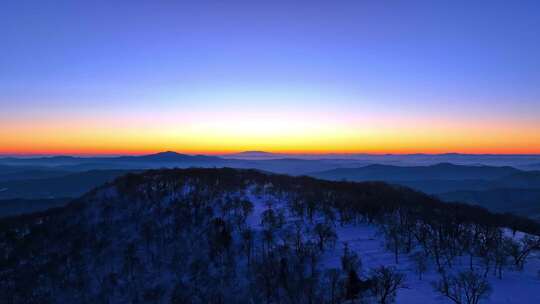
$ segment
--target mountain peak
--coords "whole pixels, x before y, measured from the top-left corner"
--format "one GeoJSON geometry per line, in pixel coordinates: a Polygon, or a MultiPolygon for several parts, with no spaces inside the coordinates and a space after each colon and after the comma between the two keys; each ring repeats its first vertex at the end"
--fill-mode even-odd
{"type": "Polygon", "coordinates": [[[181,154],[173,151],[163,151],[165,152],[160,152],[153,154],[147,156],[174,156],[183,155],[185,154],[181,154]]]}
{"type": "Polygon", "coordinates": [[[214,156],[198,155],[193,155],[183,154],[172,151],[164,151],[166,152],[161,152],[153,154],[138,157],[137,159],[144,161],[170,162],[187,161],[218,161],[222,159],[214,156]]]}

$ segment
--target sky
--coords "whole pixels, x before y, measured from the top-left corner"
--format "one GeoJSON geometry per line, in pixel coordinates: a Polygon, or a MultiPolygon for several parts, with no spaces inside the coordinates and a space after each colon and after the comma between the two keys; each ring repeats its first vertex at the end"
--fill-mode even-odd
{"type": "Polygon", "coordinates": [[[540,154],[540,1],[528,1],[218,1],[133,0],[125,1],[3,0],[0,11],[0,154],[141,154],[167,150],[189,153],[217,154],[247,150],[294,153],[477,153],[540,154]]]}

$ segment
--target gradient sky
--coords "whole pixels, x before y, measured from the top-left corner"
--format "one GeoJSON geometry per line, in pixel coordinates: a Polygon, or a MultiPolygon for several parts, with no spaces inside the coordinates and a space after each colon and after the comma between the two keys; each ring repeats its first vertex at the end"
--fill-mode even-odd
{"type": "Polygon", "coordinates": [[[184,1],[164,0],[142,1],[82,1],[6,0],[0,6],[0,154],[95,154],[142,153],[170,150],[189,153],[217,153],[250,150],[293,152],[441,153],[446,152],[483,153],[540,153],[540,1],[184,1]]]}

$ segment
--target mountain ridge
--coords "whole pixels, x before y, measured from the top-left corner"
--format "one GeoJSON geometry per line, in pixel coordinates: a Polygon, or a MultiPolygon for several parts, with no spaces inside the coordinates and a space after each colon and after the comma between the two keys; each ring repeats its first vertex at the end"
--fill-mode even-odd
{"type": "Polygon", "coordinates": [[[370,180],[376,180],[397,181],[402,180],[406,181],[423,180],[439,180],[494,179],[522,172],[521,170],[508,166],[472,166],[458,165],[445,162],[426,166],[399,166],[375,164],[354,168],[340,168],[319,172],[315,172],[308,174],[311,176],[329,179],[347,179],[353,181],[370,180]]]}

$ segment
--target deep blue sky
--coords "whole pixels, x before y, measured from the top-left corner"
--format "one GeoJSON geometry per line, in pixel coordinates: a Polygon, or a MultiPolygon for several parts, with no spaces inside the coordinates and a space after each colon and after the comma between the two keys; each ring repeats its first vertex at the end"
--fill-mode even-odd
{"type": "MultiPolygon", "coordinates": [[[[11,123],[11,131],[32,120],[45,123],[65,116],[99,123],[104,114],[140,116],[144,113],[196,113],[202,117],[205,112],[234,111],[240,120],[243,113],[282,111],[289,113],[303,112],[304,108],[314,113],[308,120],[331,112],[333,119],[355,124],[359,121],[378,122],[377,115],[388,115],[387,119],[404,116],[422,120],[427,126],[434,116],[442,121],[464,125],[477,118],[487,126],[510,124],[512,128],[526,132],[536,123],[540,124],[540,1],[158,1],[2,1],[0,12],[0,118],[11,123]]],[[[540,150],[540,143],[532,142],[540,150]]]]}

